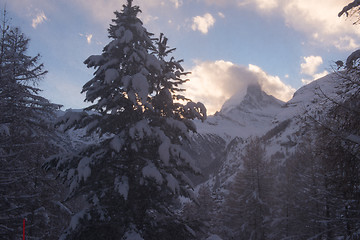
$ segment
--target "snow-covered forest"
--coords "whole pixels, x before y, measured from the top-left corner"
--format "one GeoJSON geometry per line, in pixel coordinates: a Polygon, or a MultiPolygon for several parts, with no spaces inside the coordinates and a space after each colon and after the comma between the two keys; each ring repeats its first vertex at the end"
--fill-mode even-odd
{"type": "MultiPolygon", "coordinates": [[[[247,89],[229,99],[215,115],[207,116],[206,106],[186,97],[186,83],[192,76],[182,66],[182,60],[175,59],[176,49],[169,45],[165,34],[155,35],[148,31],[138,16],[141,8],[129,0],[116,12],[108,31],[109,41],[98,55],[89,56],[83,63],[94,71],[92,79],[88,80],[81,90],[90,106],[79,110],[62,110],[61,103],[52,103],[41,95],[41,81],[47,73],[39,55],[28,56],[29,39],[18,27],[11,25],[4,10],[1,24],[0,51],[0,239],[21,239],[25,229],[26,239],[106,239],[139,240],[197,239],[202,240],[252,239],[256,240],[279,239],[360,239],[360,50],[353,52],[347,59],[337,61],[333,72],[298,89],[290,101],[283,102],[264,92],[258,84],[250,84],[247,89]],[[27,224],[23,230],[23,219],[27,224]]],[[[339,11],[339,16],[353,14],[359,10],[360,1],[354,1],[339,11]]]]}

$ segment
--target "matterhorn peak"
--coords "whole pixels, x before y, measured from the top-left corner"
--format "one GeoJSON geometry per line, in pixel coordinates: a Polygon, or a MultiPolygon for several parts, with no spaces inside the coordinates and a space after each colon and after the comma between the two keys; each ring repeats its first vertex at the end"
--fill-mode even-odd
{"type": "Polygon", "coordinates": [[[261,86],[259,85],[261,84],[255,83],[251,83],[253,84],[249,84],[247,88],[247,94],[252,94],[256,95],[257,94],[261,94],[262,90],[261,86]]]}
{"type": "Polygon", "coordinates": [[[283,102],[268,94],[263,91],[259,83],[253,83],[248,85],[245,91],[241,90],[230,98],[230,99],[225,102],[220,112],[224,114],[227,114],[233,111],[239,111],[247,112],[255,110],[261,110],[269,107],[270,106],[274,106],[279,107],[283,105],[283,102]]]}
{"type": "Polygon", "coordinates": [[[220,136],[224,139],[231,141],[233,138],[238,137],[245,139],[250,136],[259,136],[265,132],[265,129],[270,129],[272,125],[272,121],[278,113],[282,110],[283,102],[270,95],[266,94],[258,83],[250,84],[238,92],[225,102],[220,112],[217,112],[214,116],[210,116],[205,123],[197,124],[198,132],[202,134],[207,133],[215,134],[220,136]]]}

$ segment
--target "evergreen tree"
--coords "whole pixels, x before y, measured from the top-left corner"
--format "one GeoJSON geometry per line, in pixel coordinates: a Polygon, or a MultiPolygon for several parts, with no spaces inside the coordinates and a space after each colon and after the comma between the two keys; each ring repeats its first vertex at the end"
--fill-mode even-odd
{"type": "Polygon", "coordinates": [[[359,186],[359,167],[355,157],[345,150],[341,142],[338,138],[330,137],[327,131],[321,130],[318,125],[315,133],[313,129],[311,135],[312,140],[299,144],[295,153],[287,160],[284,169],[287,179],[279,185],[283,192],[279,202],[276,206],[280,211],[276,218],[280,220],[272,225],[276,227],[276,235],[278,239],[284,238],[299,239],[318,239],[357,238],[359,213],[359,196],[355,186],[359,186]]]}
{"type": "Polygon", "coordinates": [[[308,239],[312,238],[317,239],[326,236],[326,228],[324,221],[326,200],[325,171],[322,167],[321,158],[317,157],[316,152],[316,147],[312,146],[315,142],[312,135],[309,139],[304,136],[304,143],[299,143],[294,154],[292,154],[280,168],[280,180],[277,184],[278,192],[279,196],[275,204],[276,212],[272,225],[274,230],[273,233],[274,239],[308,239]]]}
{"type": "Polygon", "coordinates": [[[360,87],[359,67],[360,51],[356,50],[348,57],[345,65],[340,61],[336,62],[342,69],[336,73],[335,77],[340,78],[342,81],[337,92],[338,96],[331,98],[322,93],[325,102],[333,106],[324,116],[321,121],[310,115],[312,120],[303,144],[297,145],[297,152],[287,161],[286,174],[289,180],[283,187],[289,189],[286,195],[290,201],[287,205],[290,214],[286,217],[287,226],[296,226],[296,228],[287,228],[286,236],[302,238],[327,239],[335,239],[339,238],[350,239],[355,239],[359,237],[360,196],[358,188],[360,184],[359,148],[360,144],[360,124],[359,111],[360,101],[359,97],[360,87]]]}
{"type": "Polygon", "coordinates": [[[360,174],[359,170],[360,170],[359,158],[357,157],[347,150],[347,143],[337,138],[329,138],[327,131],[320,133],[321,144],[318,145],[318,156],[321,160],[324,183],[324,190],[322,204],[324,211],[321,221],[326,223],[324,227],[326,231],[326,235],[328,239],[334,238],[357,239],[359,236],[360,223],[359,225],[360,215],[360,207],[359,203],[360,197],[358,187],[360,184],[359,178],[360,174]]]}
{"type": "Polygon", "coordinates": [[[317,154],[320,159],[322,164],[321,168],[324,172],[324,183],[326,191],[324,198],[327,201],[325,207],[326,211],[325,216],[328,237],[333,238],[339,237],[348,238],[358,238],[360,226],[359,224],[360,216],[360,193],[359,189],[360,181],[360,116],[359,112],[360,102],[360,69],[359,65],[360,55],[360,50],[357,50],[348,57],[344,69],[337,72],[337,76],[342,79],[341,91],[337,92],[338,96],[334,100],[324,94],[324,97],[334,105],[327,114],[323,121],[317,123],[319,126],[316,132],[318,140],[317,154]]]}
{"type": "Polygon", "coordinates": [[[236,175],[232,186],[230,187],[228,197],[227,195],[224,210],[224,214],[226,225],[229,228],[227,236],[236,239],[267,239],[268,230],[266,220],[270,215],[271,191],[272,183],[271,185],[270,165],[265,158],[265,149],[263,144],[259,138],[254,138],[245,147],[245,152],[242,157],[243,163],[243,168],[236,175]]]}
{"type": "Polygon", "coordinates": [[[214,233],[214,218],[215,202],[212,195],[209,186],[203,185],[198,190],[197,202],[192,201],[186,204],[183,208],[183,215],[186,221],[192,228],[196,230],[197,234],[196,239],[202,239],[206,237],[210,232],[214,233]]]}
{"type": "Polygon", "coordinates": [[[46,73],[43,64],[39,63],[40,55],[33,57],[27,55],[29,40],[18,28],[9,27],[5,10],[1,28],[0,45],[0,161],[1,168],[0,173],[0,235],[10,239],[21,239],[23,218],[27,220],[27,226],[26,230],[28,238],[47,239],[56,236],[61,229],[58,224],[63,218],[57,218],[55,223],[53,214],[56,210],[53,202],[59,195],[59,188],[55,187],[55,183],[49,174],[45,174],[41,167],[45,158],[56,152],[54,130],[51,126],[50,118],[54,118],[54,112],[59,106],[38,95],[41,90],[36,86],[46,73]]]}
{"type": "Polygon", "coordinates": [[[90,144],[75,154],[62,155],[49,160],[48,167],[55,166],[60,171],[60,175],[68,184],[70,188],[69,198],[85,195],[88,202],[85,208],[74,216],[67,231],[62,236],[66,239],[159,239],[190,239],[193,233],[174,211],[173,205],[179,195],[192,197],[192,185],[185,172],[196,173],[188,154],[182,150],[181,144],[187,139],[189,130],[194,130],[194,126],[189,119],[206,117],[206,110],[202,104],[192,102],[181,95],[180,85],[187,81],[183,79],[186,74],[178,61],[168,55],[175,51],[167,46],[167,40],[162,34],[159,39],[152,39],[152,34],[147,31],[137,16],[140,11],[139,6],[132,6],[132,0],[128,1],[121,12],[115,12],[116,17],[108,30],[111,41],[105,46],[101,55],[90,56],[85,62],[86,66],[95,68],[94,78],[84,85],[82,92],[86,93],[86,101],[94,103],[80,113],[67,113],[62,120],[66,129],[73,127],[86,128],[88,132],[98,134],[101,138],[100,143],[90,144]]]}
{"type": "Polygon", "coordinates": [[[242,211],[245,206],[241,206],[240,203],[241,194],[242,194],[244,190],[242,175],[238,172],[235,177],[233,182],[229,188],[229,192],[225,199],[225,204],[224,202],[223,210],[220,217],[224,220],[223,233],[219,233],[224,237],[230,239],[234,239],[238,238],[241,239],[241,227],[244,222],[243,216],[242,215],[242,211]]]}

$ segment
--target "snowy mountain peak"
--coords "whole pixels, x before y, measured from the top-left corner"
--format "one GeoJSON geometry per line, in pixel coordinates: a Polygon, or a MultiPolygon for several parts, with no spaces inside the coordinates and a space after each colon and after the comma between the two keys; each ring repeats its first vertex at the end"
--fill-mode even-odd
{"type": "Polygon", "coordinates": [[[260,85],[258,84],[252,84],[248,86],[247,89],[247,95],[256,95],[260,97],[262,90],[260,85]]]}
{"type": "Polygon", "coordinates": [[[234,111],[238,111],[247,112],[256,110],[260,110],[260,111],[269,107],[281,107],[284,103],[272,96],[265,93],[261,88],[260,84],[252,84],[247,87],[246,91],[240,91],[225,102],[220,112],[222,114],[227,115],[234,111]]]}
{"type": "Polygon", "coordinates": [[[252,135],[259,135],[264,133],[265,129],[269,129],[275,116],[282,110],[283,102],[265,93],[261,88],[259,84],[252,84],[247,87],[230,98],[223,106],[220,112],[217,112],[214,116],[210,116],[204,123],[196,122],[197,127],[199,134],[215,134],[230,142],[234,137],[246,138],[252,135]]]}

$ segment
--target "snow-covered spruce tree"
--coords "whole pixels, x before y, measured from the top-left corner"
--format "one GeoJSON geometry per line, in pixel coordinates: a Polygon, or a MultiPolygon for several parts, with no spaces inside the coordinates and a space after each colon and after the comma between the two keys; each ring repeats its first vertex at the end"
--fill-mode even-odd
{"type": "Polygon", "coordinates": [[[279,191],[275,194],[278,198],[272,206],[276,211],[271,221],[273,239],[317,239],[317,236],[325,237],[327,233],[326,228],[325,212],[327,199],[326,196],[325,177],[327,174],[321,163],[321,159],[316,154],[316,146],[314,146],[314,139],[313,132],[309,131],[309,136],[304,136],[304,141],[300,143],[296,146],[296,151],[288,157],[282,166],[280,166],[278,180],[276,184],[279,191]]]}
{"type": "Polygon", "coordinates": [[[54,135],[50,120],[54,112],[59,106],[51,103],[39,95],[40,89],[35,86],[47,72],[43,70],[43,64],[39,63],[39,55],[32,57],[27,55],[29,40],[19,29],[9,26],[7,22],[6,11],[4,11],[4,16],[1,27],[0,44],[0,163],[0,236],[9,239],[20,239],[22,234],[22,224],[24,217],[27,221],[26,233],[28,238],[41,239],[47,239],[55,237],[61,231],[57,227],[61,219],[57,218],[57,224],[54,223],[54,207],[51,202],[57,195],[58,188],[52,188],[53,181],[44,172],[41,167],[45,158],[54,153],[55,149],[53,139],[54,135]]]}
{"type": "Polygon", "coordinates": [[[243,163],[243,168],[236,174],[233,182],[229,189],[229,194],[226,196],[224,206],[223,212],[225,227],[225,232],[223,237],[229,239],[272,239],[268,236],[269,231],[266,220],[270,218],[271,194],[272,181],[270,165],[265,158],[265,149],[263,144],[259,138],[253,138],[245,147],[245,152],[242,157],[243,163]]]}
{"type": "Polygon", "coordinates": [[[327,200],[325,207],[326,211],[324,217],[327,221],[327,230],[329,238],[359,238],[360,220],[360,192],[358,188],[360,184],[360,108],[360,50],[356,50],[346,59],[346,64],[342,70],[337,72],[337,76],[342,80],[341,85],[337,92],[338,96],[334,99],[330,98],[323,93],[323,97],[332,102],[333,106],[321,122],[318,122],[317,135],[317,149],[318,155],[321,160],[321,167],[325,172],[324,177],[326,189],[323,199],[327,200]]]}
{"type": "Polygon", "coordinates": [[[187,223],[191,224],[192,227],[196,229],[197,234],[196,239],[204,239],[208,236],[210,232],[214,233],[213,222],[215,203],[209,186],[203,185],[198,189],[197,203],[193,201],[185,204],[183,208],[183,215],[187,223]]]}
{"type": "Polygon", "coordinates": [[[312,120],[311,125],[312,129],[305,135],[303,143],[298,144],[294,155],[286,160],[290,167],[289,181],[282,186],[289,186],[289,202],[281,201],[290,208],[286,214],[287,218],[286,237],[290,238],[300,236],[305,239],[315,238],[332,239],[358,239],[360,226],[360,193],[358,187],[360,183],[360,119],[359,115],[360,99],[360,70],[359,66],[360,58],[360,50],[356,50],[348,58],[344,67],[344,62],[338,61],[339,70],[333,76],[342,80],[337,89],[338,96],[331,98],[319,89],[322,94],[318,94],[332,106],[319,121],[315,116],[306,116],[312,120]]]}
{"type": "Polygon", "coordinates": [[[100,144],[90,144],[75,154],[58,156],[49,160],[48,167],[54,166],[60,171],[60,175],[70,186],[69,198],[85,194],[88,202],[85,208],[73,217],[69,227],[62,237],[64,239],[148,239],[192,239],[192,231],[173,211],[172,205],[179,195],[192,197],[191,182],[186,176],[186,172],[196,173],[196,169],[192,165],[189,155],[182,150],[181,143],[187,139],[189,130],[195,130],[190,118],[206,118],[206,110],[202,104],[191,102],[180,94],[180,86],[185,82],[183,78],[186,74],[178,61],[168,55],[175,49],[168,49],[167,40],[162,34],[159,39],[152,39],[152,35],[143,26],[137,15],[140,11],[139,6],[132,6],[132,0],[128,1],[121,12],[115,12],[116,17],[108,30],[111,41],[105,46],[101,55],[90,56],[85,62],[86,66],[95,68],[94,78],[84,85],[82,92],[86,93],[86,101],[94,103],[83,113],[69,113],[61,120],[66,127],[86,128],[91,133],[98,134],[101,138],[100,144]],[[180,104],[181,99],[186,105],[180,104]]]}

